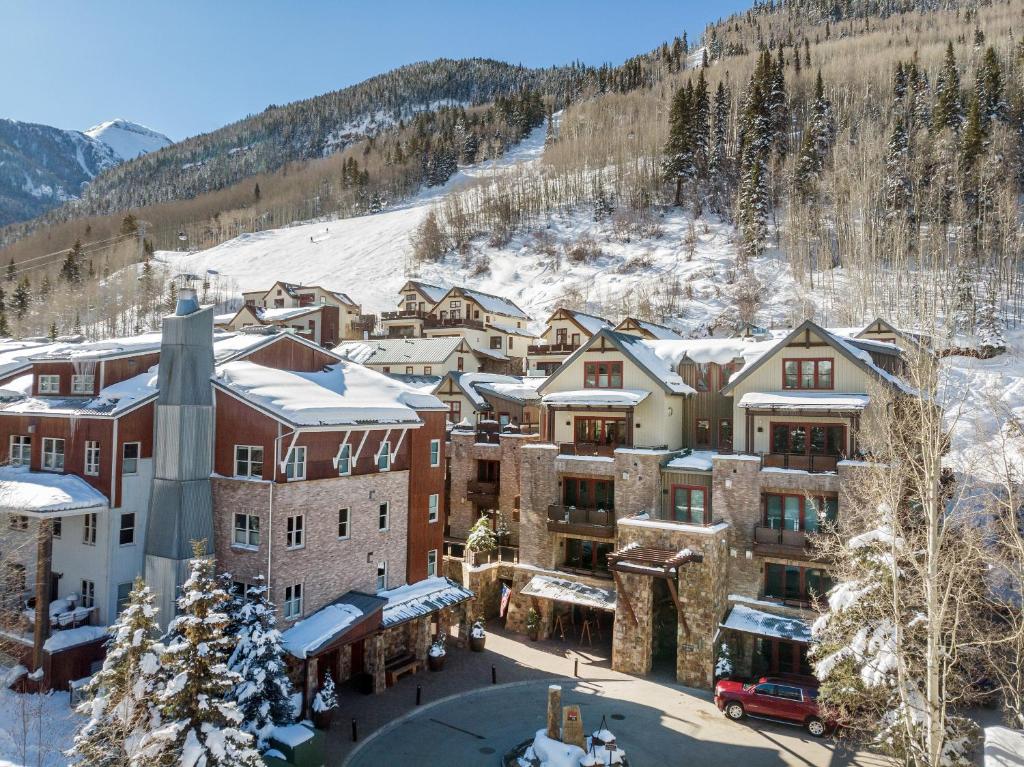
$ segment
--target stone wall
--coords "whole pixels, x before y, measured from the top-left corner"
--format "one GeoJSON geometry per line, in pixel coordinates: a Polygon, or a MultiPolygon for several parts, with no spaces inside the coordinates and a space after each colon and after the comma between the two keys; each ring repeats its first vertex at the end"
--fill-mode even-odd
{"type": "Polygon", "coordinates": [[[547,531],[548,506],[558,502],[558,473],[556,468],[558,449],[555,445],[546,443],[532,443],[521,447],[521,489],[519,535],[519,562],[549,569],[554,563],[553,538],[547,531]]]}
{"type": "Polygon", "coordinates": [[[488,619],[498,616],[501,592],[500,571],[496,562],[476,567],[463,563],[461,578],[460,582],[476,595],[471,608],[471,618],[483,617],[488,619]]]}

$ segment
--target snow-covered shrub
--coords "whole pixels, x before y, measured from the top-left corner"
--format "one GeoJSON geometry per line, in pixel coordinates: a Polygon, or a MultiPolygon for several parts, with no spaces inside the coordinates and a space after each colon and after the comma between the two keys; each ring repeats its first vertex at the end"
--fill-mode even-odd
{"type": "Polygon", "coordinates": [[[312,709],[314,712],[321,713],[332,710],[338,707],[338,702],[335,683],[331,674],[327,671],[322,685],[314,697],[312,704],[312,709]]]}
{"type": "Polygon", "coordinates": [[[446,654],[446,633],[441,632],[432,643],[428,651],[430,656],[435,658],[444,657],[446,654]]]}
{"type": "Polygon", "coordinates": [[[471,639],[480,639],[484,638],[486,634],[483,620],[477,619],[472,625],[470,632],[471,639]]]}
{"type": "Polygon", "coordinates": [[[731,675],[734,669],[731,655],[731,651],[727,643],[723,642],[720,646],[715,668],[715,678],[723,678],[731,675]]]}
{"type": "Polygon", "coordinates": [[[482,552],[494,550],[497,545],[497,541],[491,526],[490,516],[484,515],[477,520],[473,525],[467,537],[467,546],[471,552],[482,552]]]}

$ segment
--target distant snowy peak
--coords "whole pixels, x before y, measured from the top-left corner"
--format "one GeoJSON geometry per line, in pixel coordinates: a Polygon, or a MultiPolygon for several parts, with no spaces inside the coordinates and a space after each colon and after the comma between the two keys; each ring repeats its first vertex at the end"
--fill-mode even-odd
{"type": "Polygon", "coordinates": [[[144,154],[158,150],[173,143],[168,137],[150,128],[121,118],[117,118],[97,125],[84,131],[85,135],[100,141],[109,146],[122,162],[144,154]]]}

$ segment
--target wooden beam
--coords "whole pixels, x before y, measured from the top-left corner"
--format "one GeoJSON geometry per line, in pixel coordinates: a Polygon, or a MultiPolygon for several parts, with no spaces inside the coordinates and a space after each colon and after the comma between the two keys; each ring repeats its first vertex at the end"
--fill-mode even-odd
{"type": "Polygon", "coordinates": [[[669,591],[677,609],[679,617],[683,624],[684,632],[688,638],[690,635],[690,630],[686,618],[684,609],[680,602],[677,591],[674,578],[668,577],[667,582],[669,591]]]}
{"type": "Polygon", "coordinates": [[[52,575],[52,523],[50,519],[42,518],[38,521],[37,534],[36,593],[33,652],[33,671],[37,671],[43,667],[43,648],[50,632],[49,609],[50,582],[52,575]]]}
{"type": "Polygon", "coordinates": [[[617,571],[612,570],[613,577],[617,590],[617,595],[623,599],[626,606],[627,610],[635,625],[639,627],[639,622],[620,577],[617,571]]]}

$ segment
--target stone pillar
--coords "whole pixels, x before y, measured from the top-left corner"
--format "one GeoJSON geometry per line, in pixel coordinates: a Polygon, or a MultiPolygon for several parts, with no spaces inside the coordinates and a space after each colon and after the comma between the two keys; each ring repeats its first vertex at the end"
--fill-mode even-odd
{"type": "Polygon", "coordinates": [[[468,500],[468,482],[476,477],[476,461],[472,450],[475,440],[475,432],[452,430],[450,437],[449,471],[450,475],[449,508],[448,520],[451,536],[458,538],[465,538],[475,520],[472,502],[468,500]]]}
{"type": "Polygon", "coordinates": [[[365,640],[365,656],[364,660],[366,672],[373,676],[373,688],[375,695],[384,692],[386,688],[384,645],[384,637],[382,633],[377,633],[365,640]]]}
{"type": "Polygon", "coordinates": [[[651,576],[621,573],[616,576],[617,601],[613,633],[612,669],[625,673],[641,675],[648,674],[652,666],[652,631],[653,585],[651,576]]]}
{"type": "Polygon", "coordinates": [[[549,505],[558,503],[559,499],[557,473],[554,460],[559,450],[554,444],[535,443],[523,446],[521,453],[521,502],[519,532],[520,562],[550,569],[554,563],[554,537],[547,531],[547,515],[549,505]]]}
{"type": "MultiPolygon", "coordinates": [[[[709,689],[713,687],[716,652],[713,639],[726,609],[727,591],[725,554],[727,543],[724,532],[714,536],[707,536],[699,549],[704,555],[703,563],[691,562],[682,566],[676,578],[677,590],[681,608],[678,627],[676,669],[677,681],[688,686],[709,689]]],[[[689,548],[697,548],[692,543],[689,548]]]]}
{"type": "Polygon", "coordinates": [[[761,584],[761,574],[760,561],[753,556],[754,536],[755,525],[760,523],[762,517],[761,500],[760,461],[752,456],[730,455],[713,458],[712,503],[713,520],[729,521],[727,561],[721,564],[727,569],[731,592],[754,598],[758,597],[761,584]]]}
{"type": "Polygon", "coordinates": [[[429,616],[416,620],[413,624],[413,653],[418,661],[425,663],[427,658],[430,642],[430,617],[429,616]]]}
{"type": "Polygon", "coordinates": [[[616,519],[642,512],[657,512],[662,504],[660,467],[664,461],[674,454],[670,452],[638,451],[627,449],[618,449],[614,453],[615,466],[614,483],[616,519]]]}
{"type": "Polygon", "coordinates": [[[547,737],[553,740],[560,740],[561,706],[561,686],[552,684],[548,688],[547,710],[546,723],[546,733],[547,737]]]}
{"type": "Polygon", "coordinates": [[[516,507],[516,500],[522,496],[521,479],[522,447],[527,444],[539,442],[539,435],[501,434],[499,438],[500,450],[500,463],[499,506],[511,531],[512,545],[519,546],[520,512],[516,507]]]}

